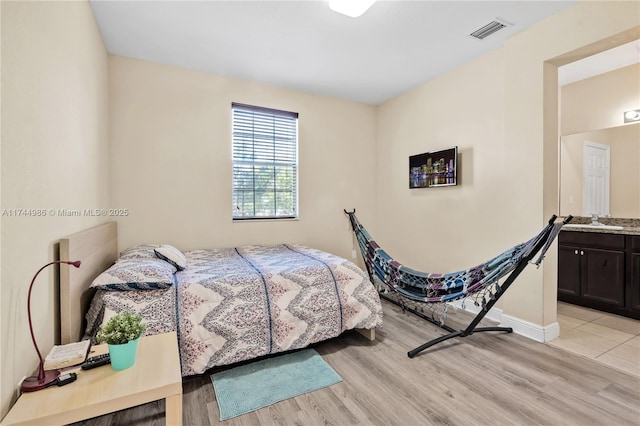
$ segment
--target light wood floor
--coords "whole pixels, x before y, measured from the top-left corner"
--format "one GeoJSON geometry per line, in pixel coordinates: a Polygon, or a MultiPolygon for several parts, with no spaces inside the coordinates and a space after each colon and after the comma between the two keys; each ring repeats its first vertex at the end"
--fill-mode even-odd
{"type": "MultiPolygon", "coordinates": [[[[463,339],[447,341],[411,359],[405,354],[408,350],[442,334],[442,330],[384,301],[384,328],[376,332],[376,342],[370,343],[356,333],[349,332],[314,347],[343,378],[341,383],[273,405],[221,423],[228,426],[243,425],[523,425],[640,425],[640,379],[602,364],[514,334],[479,333],[463,339]]],[[[203,426],[219,424],[218,410],[213,389],[208,375],[183,379],[183,424],[203,426]]],[[[163,402],[156,402],[80,423],[86,425],[164,425],[163,402]]],[[[449,324],[457,328],[470,317],[463,311],[450,316],[449,324]]]]}

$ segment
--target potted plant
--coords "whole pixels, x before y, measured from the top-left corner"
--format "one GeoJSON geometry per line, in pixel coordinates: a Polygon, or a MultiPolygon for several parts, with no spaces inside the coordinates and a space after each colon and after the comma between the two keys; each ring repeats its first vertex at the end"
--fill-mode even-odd
{"type": "Polygon", "coordinates": [[[107,343],[108,345],[112,368],[115,370],[123,370],[132,366],[135,364],[136,355],[139,339],[146,328],[140,315],[125,312],[121,312],[110,318],[104,326],[100,328],[96,336],[97,343],[107,343]]]}

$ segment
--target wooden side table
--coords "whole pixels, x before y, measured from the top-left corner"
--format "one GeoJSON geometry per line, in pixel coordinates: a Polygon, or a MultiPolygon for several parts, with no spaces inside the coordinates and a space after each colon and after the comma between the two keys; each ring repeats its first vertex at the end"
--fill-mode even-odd
{"type": "MultiPolygon", "coordinates": [[[[142,337],[139,346],[135,365],[125,370],[116,371],[107,365],[88,370],[77,369],[77,381],[61,387],[55,385],[43,390],[23,394],[2,421],[2,426],[19,424],[23,425],[64,425],[162,399],[166,399],[166,425],[182,425],[182,382],[176,332],[142,337]]],[[[97,345],[91,349],[90,357],[107,351],[107,345],[97,345]]]]}

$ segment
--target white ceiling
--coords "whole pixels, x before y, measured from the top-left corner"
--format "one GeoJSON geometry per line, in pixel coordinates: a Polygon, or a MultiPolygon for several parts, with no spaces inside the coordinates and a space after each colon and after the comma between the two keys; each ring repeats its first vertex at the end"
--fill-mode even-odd
{"type": "Polygon", "coordinates": [[[325,1],[91,1],[91,5],[107,49],[109,53],[249,80],[258,81],[296,90],[377,105],[437,76],[500,47],[505,39],[535,23],[572,5],[572,1],[378,1],[360,18],[350,18],[331,11],[325,1]],[[496,18],[507,21],[512,25],[481,41],[472,38],[467,35],[496,18]]]}

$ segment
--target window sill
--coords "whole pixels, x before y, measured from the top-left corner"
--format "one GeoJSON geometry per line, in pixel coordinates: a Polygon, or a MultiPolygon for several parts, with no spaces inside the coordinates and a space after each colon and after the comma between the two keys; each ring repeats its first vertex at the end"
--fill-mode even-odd
{"type": "Polygon", "coordinates": [[[272,222],[293,221],[298,221],[300,217],[287,217],[277,218],[273,217],[265,218],[267,217],[263,218],[232,218],[232,222],[234,223],[251,222],[272,222]]]}

